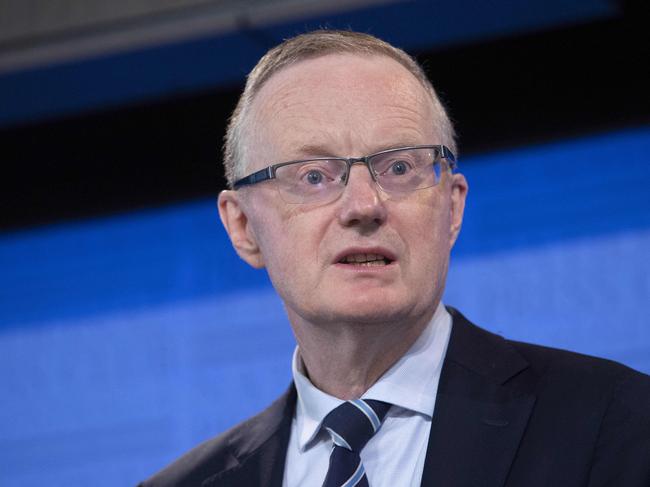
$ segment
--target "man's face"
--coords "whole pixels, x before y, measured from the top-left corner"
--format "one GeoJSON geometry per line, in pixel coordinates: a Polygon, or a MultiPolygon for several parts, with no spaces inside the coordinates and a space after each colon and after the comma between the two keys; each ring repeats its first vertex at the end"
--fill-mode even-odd
{"type": "MultiPolygon", "coordinates": [[[[459,231],[467,186],[462,175],[445,175],[439,185],[399,197],[392,197],[378,189],[365,166],[354,165],[342,197],[325,204],[286,204],[280,197],[272,180],[234,192],[225,192],[220,199],[220,210],[233,241],[241,256],[254,266],[265,266],[276,289],[284,301],[292,324],[301,319],[316,324],[325,324],[332,321],[362,323],[417,319],[433,311],[442,294],[447,271],[450,250],[459,231]],[[388,258],[379,265],[349,263],[376,257],[388,258]],[[231,221],[227,223],[229,204],[231,221]]],[[[336,54],[299,62],[276,73],[268,80],[254,100],[252,122],[249,128],[249,173],[274,163],[320,156],[362,156],[388,148],[442,143],[429,95],[415,78],[397,62],[382,56],[367,57],[345,54],[336,54]]]]}

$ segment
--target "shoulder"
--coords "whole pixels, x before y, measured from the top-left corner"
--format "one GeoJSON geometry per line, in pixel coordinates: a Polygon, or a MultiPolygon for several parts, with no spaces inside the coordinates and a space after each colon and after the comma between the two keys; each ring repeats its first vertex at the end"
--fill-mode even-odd
{"type": "Polygon", "coordinates": [[[586,411],[600,409],[603,415],[611,414],[622,408],[627,410],[629,414],[650,420],[650,376],[613,361],[573,352],[519,342],[506,340],[507,344],[517,351],[529,364],[530,370],[537,378],[536,387],[540,399],[550,401],[553,396],[567,407],[574,403],[576,408],[586,411]]]}
{"type": "Polygon", "coordinates": [[[647,393],[650,387],[650,376],[634,370],[614,361],[565,350],[522,342],[507,339],[474,325],[455,309],[449,308],[453,320],[452,339],[450,347],[453,358],[476,370],[493,370],[505,367],[504,363],[511,367],[509,372],[516,371],[515,375],[501,374],[501,378],[508,382],[521,383],[520,374],[541,391],[567,384],[578,394],[592,388],[597,388],[600,396],[606,395],[607,391],[620,393],[629,390],[633,390],[643,394],[647,393]]]}
{"type": "Polygon", "coordinates": [[[232,430],[206,441],[190,450],[160,471],[139,485],[139,487],[198,486],[207,478],[216,473],[236,467],[238,463],[237,459],[232,455],[229,445],[229,437],[237,428],[245,428],[246,421],[237,426],[232,430]]]}
{"type": "Polygon", "coordinates": [[[576,427],[586,421],[591,429],[608,425],[607,419],[621,414],[636,418],[641,426],[645,426],[650,420],[650,377],[614,361],[543,346],[509,340],[473,325],[457,310],[450,308],[453,319],[453,327],[446,360],[456,363],[456,367],[470,372],[460,377],[480,376],[492,384],[502,386],[512,393],[532,395],[536,397],[535,413],[559,420],[572,417],[576,427]]]}
{"type": "Polygon", "coordinates": [[[535,399],[527,427],[526,442],[521,443],[520,456],[534,463],[541,455],[549,461],[564,465],[567,458],[572,460],[566,470],[579,468],[575,465],[587,465],[591,482],[606,478],[619,480],[618,485],[650,485],[650,463],[647,456],[650,451],[650,376],[613,361],[564,350],[509,340],[475,326],[455,310],[450,310],[454,319],[450,349],[457,370],[470,370],[469,375],[482,377],[493,386],[517,396],[525,395],[535,399]]]}
{"type": "Polygon", "coordinates": [[[289,390],[266,409],[255,416],[237,425],[225,432],[196,446],[166,467],[139,485],[139,487],[187,487],[201,485],[206,479],[241,466],[246,460],[248,456],[253,454],[265,445],[268,440],[284,430],[289,431],[290,423],[295,405],[295,390],[292,385],[289,390]]]}
{"type": "Polygon", "coordinates": [[[517,342],[507,342],[529,362],[538,379],[535,389],[537,399],[531,422],[546,437],[555,438],[555,445],[566,444],[563,448],[556,447],[574,459],[583,458],[585,463],[589,462],[589,485],[599,485],[603,479],[616,479],[616,485],[638,486],[650,484],[650,377],[623,365],[612,361],[571,352],[517,342]]]}
{"type": "Polygon", "coordinates": [[[617,429],[626,426],[645,431],[650,444],[650,376],[613,361],[572,352],[536,345],[506,340],[530,365],[531,369],[538,378],[536,387],[542,400],[547,396],[553,396],[566,407],[572,405],[584,415],[598,408],[602,413],[601,431],[617,421],[617,429]]]}

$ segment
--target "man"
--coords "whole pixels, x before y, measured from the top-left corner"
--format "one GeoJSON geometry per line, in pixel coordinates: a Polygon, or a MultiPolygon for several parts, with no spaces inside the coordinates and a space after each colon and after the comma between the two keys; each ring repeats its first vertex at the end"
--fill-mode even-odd
{"type": "Polygon", "coordinates": [[[460,230],[468,184],[455,169],[454,130],[435,92],[419,66],[407,54],[371,36],[350,32],[316,31],[286,41],[263,57],[251,74],[229,126],[225,147],[225,170],[232,189],[219,196],[219,212],[236,251],[250,266],[265,267],[284,304],[298,344],[293,361],[294,380],[288,392],[258,416],[201,445],[143,484],[147,486],[469,486],[613,486],[650,487],[650,378],[615,363],[506,340],[471,325],[460,313],[441,304],[450,253],[460,230]]]}

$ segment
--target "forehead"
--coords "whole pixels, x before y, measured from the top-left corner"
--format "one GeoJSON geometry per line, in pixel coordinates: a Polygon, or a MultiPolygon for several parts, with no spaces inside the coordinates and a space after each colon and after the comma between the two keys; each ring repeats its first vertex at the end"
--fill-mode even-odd
{"type": "Polygon", "coordinates": [[[320,146],[331,147],[329,155],[357,155],[402,144],[437,143],[433,112],[432,99],[418,79],[398,62],[385,56],[363,56],[351,54],[332,54],[300,61],[279,71],[269,78],[258,93],[252,105],[252,135],[256,145],[276,149],[275,158],[299,157],[300,146],[320,146]]]}

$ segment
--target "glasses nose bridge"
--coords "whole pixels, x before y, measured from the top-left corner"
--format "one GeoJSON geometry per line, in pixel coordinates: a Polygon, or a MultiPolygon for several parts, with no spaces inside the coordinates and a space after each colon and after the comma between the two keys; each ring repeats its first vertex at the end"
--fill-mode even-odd
{"type": "Polygon", "coordinates": [[[364,156],[360,157],[350,157],[344,159],[346,163],[347,167],[345,182],[345,186],[349,182],[351,170],[353,165],[357,164],[361,164],[365,165],[368,170],[373,181],[376,183],[377,181],[376,177],[371,167],[369,162],[370,160],[370,156],[364,156]]]}

